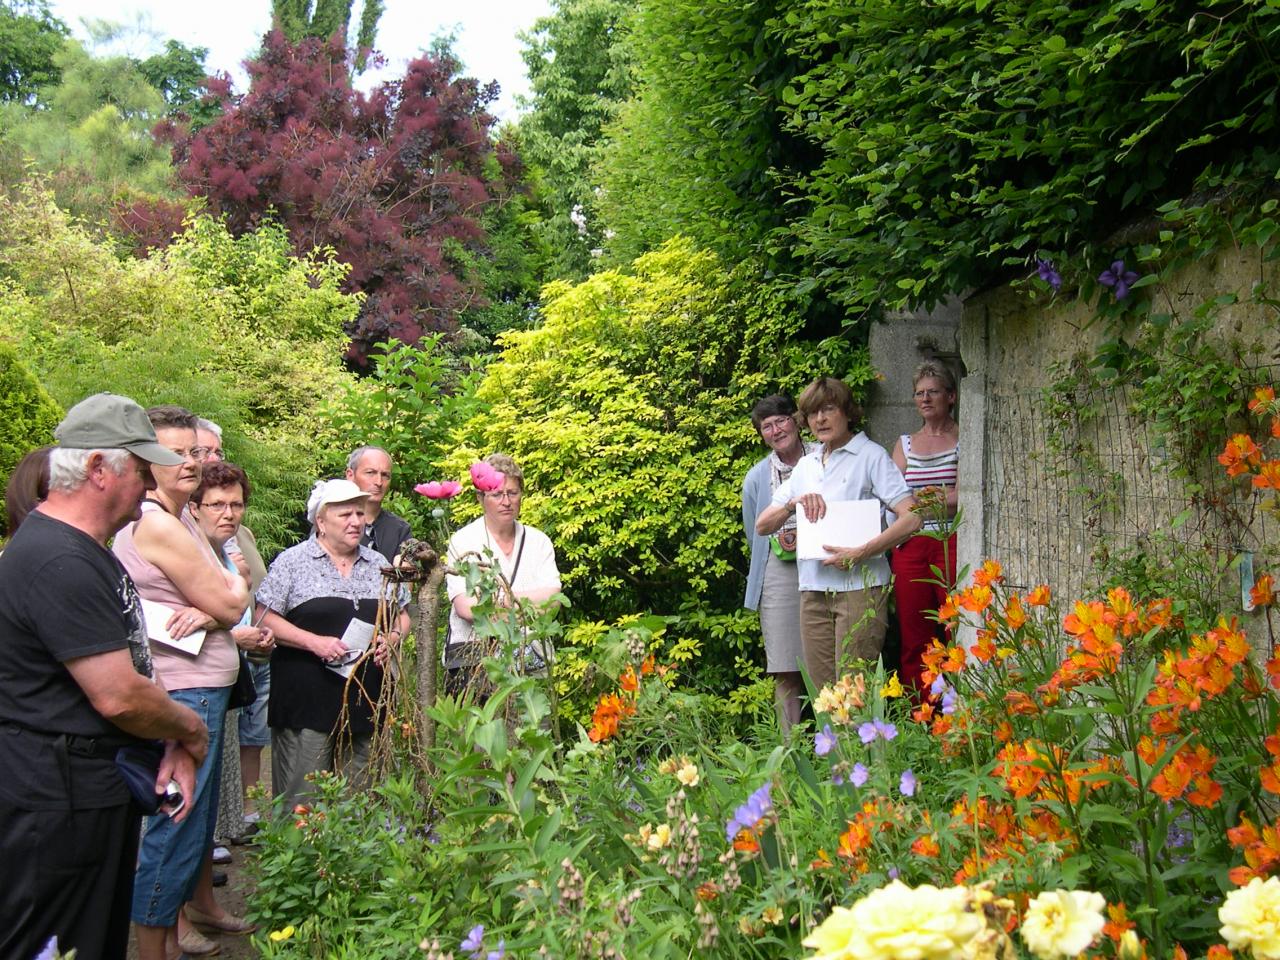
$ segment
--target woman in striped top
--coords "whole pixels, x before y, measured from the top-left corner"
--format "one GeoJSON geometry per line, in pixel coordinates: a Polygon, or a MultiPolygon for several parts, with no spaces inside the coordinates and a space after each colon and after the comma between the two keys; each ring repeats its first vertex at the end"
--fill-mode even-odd
{"type": "Polygon", "coordinates": [[[939,360],[922,362],[913,375],[913,398],[924,424],[913,434],[902,434],[891,455],[919,504],[918,512],[925,518],[923,531],[893,550],[891,559],[894,576],[893,585],[901,633],[900,680],[919,689],[923,653],[934,639],[944,640],[944,629],[931,616],[942,604],[956,576],[956,534],[941,539],[937,532],[956,514],[959,430],[953,414],[956,397],[955,378],[939,360]],[[946,584],[938,584],[934,568],[944,572],[946,584]]]}

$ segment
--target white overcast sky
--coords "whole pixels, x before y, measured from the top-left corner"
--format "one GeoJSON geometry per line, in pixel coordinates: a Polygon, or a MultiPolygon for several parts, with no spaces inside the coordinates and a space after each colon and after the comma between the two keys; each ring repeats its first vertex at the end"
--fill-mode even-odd
{"type": "MultiPolygon", "coordinates": [[[[516,32],[529,28],[537,18],[550,12],[550,0],[469,0],[460,4],[433,3],[428,0],[385,0],[385,10],[379,23],[376,46],[388,61],[379,79],[402,77],[404,65],[436,36],[456,29],[455,51],[465,64],[465,72],[483,82],[498,80],[502,90],[495,110],[501,119],[515,119],[515,95],[529,92],[516,32]]],[[[51,0],[52,9],[82,40],[86,36],[80,19],[88,17],[134,24],[141,14],[161,43],[168,38],[210,49],[205,63],[210,70],[231,73],[237,90],[243,93],[248,79],[240,63],[253,52],[269,26],[271,0],[221,0],[199,4],[168,0],[51,0]]],[[[357,22],[363,0],[353,3],[353,21],[357,22]]],[[[152,50],[129,49],[132,54],[146,57],[152,50]]],[[[363,88],[371,85],[368,73],[357,82],[363,88]]]]}

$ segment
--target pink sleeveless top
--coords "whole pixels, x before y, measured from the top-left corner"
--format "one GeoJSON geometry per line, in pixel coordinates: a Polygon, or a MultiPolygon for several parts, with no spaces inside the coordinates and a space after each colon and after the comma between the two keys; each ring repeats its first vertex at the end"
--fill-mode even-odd
{"type": "MultiPolygon", "coordinates": [[[[198,657],[193,657],[161,644],[152,644],[151,648],[155,672],[167,690],[229,686],[235,682],[239,665],[235,643],[227,629],[209,630],[198,657]]],[[[140,555],[132,538],[137,523],[130,523],[115,535],[112,550],[125,567],[143,598],[160,603],[174,610],[192,606],[163,571],[140,555]]],[[[187,511],[183,509],[179,518],[194,538],[209,562],[221,569],[206,538],[187,511]]],[[[150,500],[143,500],[142,512],[163,511],[164,507],[150,500]]]]}

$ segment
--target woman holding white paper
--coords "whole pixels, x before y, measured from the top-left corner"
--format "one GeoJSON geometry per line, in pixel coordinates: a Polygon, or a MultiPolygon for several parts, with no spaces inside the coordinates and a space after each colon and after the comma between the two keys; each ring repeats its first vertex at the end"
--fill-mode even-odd
{"type": "Polygon", "coordinates": [[[802,392],[797,405],[821,448],[803,457],[755,521],[758,535],[771,535],[802,507],[808,521],[820,521],[827,513],[827,502],[877,500],[881,511],[880,532],[866,539],[822,544],[826,558],[797,560],[801,598],[801,634],[806,669],[816,689],[831,683],[856,659],[876,659],[881,651],[887,626],[886,611],[890,570],[884,553],[913,535],[921,526],[910,491],[887,451],[856,429],[862,415],[847,385],[835,378],[819,377],[802,392]],[[885,527],[884,511],[893,510],[898,518],[885,527]]]}
{"type": "MultiPolygon", "coordinates": [[[[224,570],[186,506],[201,481],[203,452],[197,445],[194,415],[178,406],[159,406],[147,410],[159,443],[184,459],[177,467],[152,466],[157,488],[143,502],[141,519],[117,532],[112,548],[136,584],[142,600],[156,602],[168,615],[165,623],[148,622],[155,674],[174,700],[193,709],[209,729],[209,751],[196,776],[195,795],[186,799],[192,812],[179,824],[163,814],[149,817],[139,853],[132,909],[141,960],[172,956],[179,952],[178,912],[197,892],[197,879],[212,841],[217,809],[222,757],[221,740],[229,694],[240,667],[235,642],[225,627],[238,621],[249,603],[248,585],[241,575],[224,570]],[[204,630],[204,638],[185,652],[171,644],[204,630]]],[[[199,900],[199,916],[223,932],[250,933],[257,927],[222,910],[211,898],[199,900]]]]}
{"type": "Polygon", "coordinates": [[[359,542],[364,531],[364,505],[368,495],[347,479],[318,481],[309,499],[307,514],[314,531],[309,539],[282,552],[271,565],[257,595],[257,614],[276,637],[277,646],[273,654],[268,722],[272,732],[272,787],[290,806],[309,793],[306,774],[330,769],[345,776],[357,790],[367,785],[367,764],[386,661],[392,645],[399,643],[409,628],[406,591],[400,589],[395,627],[383,635],[373,636],[385,557],[359,542]],[[370,643],[374,650],[373,656],[361,659],[370,643]]]}

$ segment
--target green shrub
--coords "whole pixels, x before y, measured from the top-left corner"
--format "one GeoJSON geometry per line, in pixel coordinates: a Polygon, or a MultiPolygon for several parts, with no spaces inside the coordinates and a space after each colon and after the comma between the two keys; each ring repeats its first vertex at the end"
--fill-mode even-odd
{"type": "Polygon", "coordinates": [[[54,429],[62,417],[62,410],[24,366],[15,350],[10,344],[0,341],[0,491],[6,484],[15,466],[30,449],[52,442],[54,429]]]}

